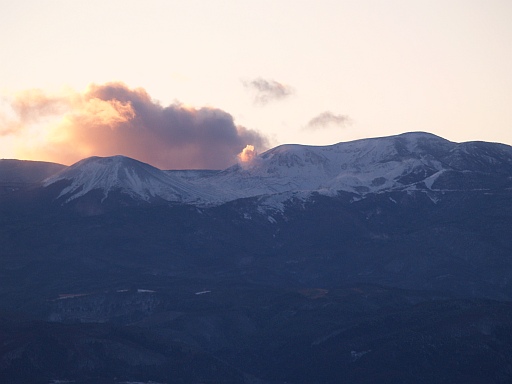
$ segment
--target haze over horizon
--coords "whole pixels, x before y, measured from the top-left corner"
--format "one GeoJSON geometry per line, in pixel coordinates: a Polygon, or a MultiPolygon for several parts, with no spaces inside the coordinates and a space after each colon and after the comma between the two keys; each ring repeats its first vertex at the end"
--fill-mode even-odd
{"type": "Polygon", "coordinates": [[[0,43],[5,59],[0,64],[0,157],[52,161],[68,165],[85,157],[123,154],[165,169],[202,168],[220,169],[237,162],[237,156],[251,156],[274,146],[287,143],[325,145],[350,140],[419,131],[430,132],[452,141],[491,141],[512,144],[512,26],[512,3],[505,0],[393,1],[326,1],[318,3],[286,0],[278,2],[220,1],[216,2],[118,1],[77,3],[54,0],[24,0],[1,5],[0,32],[5,38],[0,43]]]}

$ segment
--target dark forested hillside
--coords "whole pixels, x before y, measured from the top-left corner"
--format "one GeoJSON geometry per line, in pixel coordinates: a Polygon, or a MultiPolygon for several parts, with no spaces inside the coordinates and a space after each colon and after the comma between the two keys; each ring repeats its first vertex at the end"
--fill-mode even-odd
{"type": "MultiPolygon", "coordinates": [[[[77,188],[76,180],[63,178],[51,183],[21,182],[0,194],[0,382],[5,383],[41,383],[64,382],[89,383],[341,383],[509,383],[512,378],[512,198],[509,147],[482,143],[455,147],[444,141],[435,145],[423,142],[417,155],[400,139],[383,151],[390,165],[417,158],[439,169],[415,168],[385,190],[289,191],[243,197],[209,204],[199,199],[206,194],[193,192],[197,203],[172,201],[159,197],[141,199],[147,191],[139,188],[137,196],[109,184],[109,192],[96,188],[72,198],[62,192],[77,188]],[[445,161],[442,166],[428,156],[445,161]]],[[[282,149],[261,156],[274,168],[324,164],[308,149],[305,160],[282,149]]],[[[233,171],[176,174],[172,186],[186,192],[195,178],[234,180],[233,171]]],[[[143,168],[168,186],[155,168],[143,168]]],[[[253,180],[240,179],[246,188],[253,180]]]]}

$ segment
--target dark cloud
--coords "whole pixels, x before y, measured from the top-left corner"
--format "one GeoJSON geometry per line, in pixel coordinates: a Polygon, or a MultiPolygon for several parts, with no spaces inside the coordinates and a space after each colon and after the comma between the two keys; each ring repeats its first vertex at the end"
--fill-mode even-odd
{"type": "MultiPolygon", "coordinates": [[[[67,109],[58,123],[49,129],[50,139],[39,147],[32,150],[32,156],[70,164],[82,158],[94,155],[103,156],[122,154],[154,165],[163,169],[222,169],[236,163],[238,154],[249,144],[264,150],[267,145],[267,139],[256,131],[235,125],[233,118],[229,113],[216,108],[190,108],[178,103],[163,107],[152,99],[143,88],[131,89],[122,83],[108,83],[103,85],[91,85],[85,93],[65,98],[67,109]]],[[[30,104],[18,99],[20,117],[29,116],[32,121],[40,109],[40,116],[55,112],[54,108],[60,107],[63,103],[50,98],[45,102],[43,95],[38,95],[38,103],[42,108],[28,108],[30,104]]]]}
{"type": "Polygon", "coordinates": [[[313,129],[313,130],[325,128],[332,126],[338,126],[343,127],[350,123],[351,119],[346,115],[335,114],[329,111],[321,113],[310,120],[306,126],[307,129],[313,129]]]}
{"type": "Polygon", "coordinates": [[[283,84],[278,82],[274,80],[267,80],[262,78],[258,78],[251,81],[243,81],[244,86],[249,89],[255,92],[254,102],[257,104],[264,105],[271,101],[283,99],[293,94],[294,92],[293,88],[288,85],[283,84]]]}

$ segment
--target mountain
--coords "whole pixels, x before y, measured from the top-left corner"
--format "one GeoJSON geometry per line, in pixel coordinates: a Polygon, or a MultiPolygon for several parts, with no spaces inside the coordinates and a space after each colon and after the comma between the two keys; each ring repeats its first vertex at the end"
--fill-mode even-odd
{"type": "Polygon", "coordinates": [[[171,173],[167,173],[149,165],[124,156],[115,156],[106,158],[94,157],[84,159],[44,180],[43,186],[49,186],[60,182],[64,185],[57,198],[68,202],[83,196],[93,191],[101,191],[102,200],[107,199],[110,192],[120,192],[134,199],[148,202],[162,200],[173,202],[185,202],[201,200],[207,200],[209,195],[206,191],[195,189],[180,177],[176,177],[171,173]]]}
{"type": "Polygon", "coordinates": [[[60,164],[36,161],[25,161],[10,159],[0,159],[0,193],[6,193],[19,190],[28,186],[32,186],[36,185],[57,172],[65,168],[65,166],[60,164]]]}
{"type": "Polygon", "coordinates": [[[95,157],[83,160],[44,181],[44,185],[49,186],[63,180],[68,182],[57,196],[68,202],[94,191],[101,191],[101,200],[106,199],[111,191],[117,191],[134,199],[148,202],[161,201],[188,203],[203,206],[216,205],[242,198],[277,195],[283,193],[307,196],[314,192],[333,196],[342,190],[360,195],[397,190],[415,190],[436,191],[508,188],[512,186],[512,147],[501,144],[480,142],[454,143],[428,133],[415,132],[389,137],[359,140],[327,146],[283,145],[270,150],[255,158],[249,163],[239,163],[223,171],[162,171],[143,163],[121,156],[106,158],[95,157]]]}
{"type": "MultiPolygon", "coordinates": [[[[508,383],[512,381],[512,152],[509,145],[480,142],[454,143],[431,134],[419,132],[322,146],[284,145],[267,151],[248,163],[240,163],[224,170],[161,170],[127,157],[87,158],[69,167],[58,166],[52,174],[41,169],[23,183],[0,194],[0,383],[135,383],[200,382],[264,384],[355,383],[508,383]]],[[[15,176],[16,162],[4,165],[15,176]]]]}
{"type": "Polygon", "coordinates": [[[500,144],[480,142],[454,143],[428,133],[415,132],[389,137],[361,140],[320,147],[297,145],[283,145],[265,152],[248,165],[237,165],[212,177],[211,184],[228,186],[233,190],[240,190],[239,195],[246,196],[296,191],[318,192],[332,195],[339,191],[345,191],[360,194],[372,193],[384,191],[425,189],[434,190],[465,189],[469,190],[478,188],[487,189],[511,185],[509,178],[512,174],[512,147],[500,144]]]}
{"type": "Polygon", "coordinates": [[[40,182],[46,178],[67,167],[60,164],[48,162],[7,159],[0,159],[0,182],[5,183],[35,183],[40,182]]]}

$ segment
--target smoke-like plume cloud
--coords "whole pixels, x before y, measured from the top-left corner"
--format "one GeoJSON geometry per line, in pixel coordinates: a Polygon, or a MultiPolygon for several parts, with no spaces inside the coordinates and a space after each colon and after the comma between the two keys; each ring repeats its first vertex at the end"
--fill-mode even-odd
{"type": "Polygon", "coordinates": [[[253,145],[247,145],[238,156],[239,161],[246,163],[251,162],[257,155],[257,153],[253,145]]]}
{"type": "Polygon", "coordinates": [[[343,127],[351,123],[351,119],[346,115],[335,114],[329,111],[321,113],[310,120],[306,126],[306,129],[310,129],[314,130],[326,128],[334,126],[343,127]]]}
{"type": "Polygon", "coordinates": [[[30,148],[20,148],[20,152],[27,157],[70,164],[88,156],[107,156],[122,154],[156,166],[163,169],[223,169],[237,162],[237,156],[248,144],[264,149],[267,145],[267,139],[256,131],[235,125],[233,118],[228,112],[214,108],[190,108],[179,103],[163,106],[151,99],[150,95],[142,88],[131,89],[122,83],[109,83],[102,85],[91,85],[84,93],[70,92],[60,95],[48,95],[41,91],[27,91],[16,96],[11,102],[11,108],[19,118],[16,133],[21,140],[34,124],[43,132],[39,141],[32,143],[30,148]]]}
{"type": "Polygon", "coordinates": [[[293,94],[294,90],[291,86],[284,84],[278,82],[274,80],[267,80],[262,78],[258,78],[251,81],[243,81],[243,85],[248,89],[255,93],[254,100],[255,104],[264,105],[272,101],[283,99],[293,94]]]}
{"type": "Polygon", "coordinates": [[[258,154],[254,146],[252,145],[247,145],[237,157],[238,157],[238,164],[244,169],[249,169],[257,164],[258,164],[258,154]]]}

